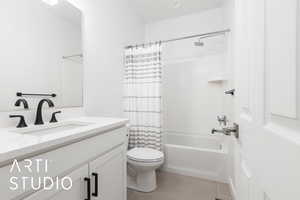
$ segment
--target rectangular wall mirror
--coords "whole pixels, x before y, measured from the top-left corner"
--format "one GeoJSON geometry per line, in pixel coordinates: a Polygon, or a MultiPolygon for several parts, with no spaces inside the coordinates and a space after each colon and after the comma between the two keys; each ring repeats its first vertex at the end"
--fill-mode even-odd
{"type": "MultiPolygon", "coordinates": [[[[0,111],[7,111],[16,110],[15,102],[19,97],[15,96],[17,92],[28,93],[36,93],[57,94],[55,98],[50,97],[57,108],[74,107],[81,107],[83,104],[83,72],[82,33],[81,22],[82,16],[81,11],[65,0],[11,0],[3,2],[0,8],[0,22],[2,27],[0,34],[0,51],[1,55],[0,64],[1,68],[0,79],[0,111]]],[[[23,96],[29,103],[31,108],[35,108],[38,101],[44,97],[23,96]]]]}

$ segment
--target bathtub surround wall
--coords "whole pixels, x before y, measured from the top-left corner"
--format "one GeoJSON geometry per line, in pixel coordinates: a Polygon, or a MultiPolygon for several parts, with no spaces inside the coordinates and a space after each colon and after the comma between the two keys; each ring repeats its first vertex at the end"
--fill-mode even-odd
{"type": "Polygon", "coordinates": [[[214,78],[221,69],[221,63],[224,63],[224,56],[211,55],[192,61],[186,61],[174,63],[172,62],[168,62],[164,64],[163,93],[164,111],[163,115],[164,127],[165,132],[178,133],[182,134],[209,135],[212,128],[218,126],[216,116],[222,114],[222,85],[219,83],[212,83],[208,82],[210,77],[214,78]]]}
{"type": "MultiPolygon", "coordinates": [[[[194,134],[209,135],[212,128],[218,126],[216,115],[225,114],[231,105],[225,102],[223,98],[231,98],[224,95],[224,91],[230,87],[226,81],[232,77],[228,57],[228,43],[231,32],[225,36],[221,35],[216,37],[203,39],[204,46],[200,47],[194,46],[194,42],[198,41],[197,38],[169,43],[163,46],[163,61],[164,63],[163,78],[164,130],[168,132],[175,133],[194,134]]],[[[226,9],[222,8],[215,8],[217,9],[208,10],[195,14],[160,21],[152,23],[146,25],[146,41],[152,41],[162,40],[227,29],[228,25],[226,9]]]]}
{"type": "MultiPolygon", "coordinates": [[[[234,15],[234,0],[228,0],[223,6],[223,13],[224,21],[226,25],[231,31],[227,36],[227,40],[226,42],[227,46],[226,65],[225,72],[227,79],[223,84],[223,90],[225,91],[233,89],[235,89],[234,76],[234,65],[233,61],[234,43],[234,27],[233,23],[234,15]]],[[[235,122],[234,121],[234,106],[235,100],[234,96],[230,95],[223,95],[223,113],[227,116],[231,123],[235,122]]]]}
{"type": "MultiPolygon", "coordinates": [[[[235,10],[235,0],[228,0],[224,6],[225,16],[228,23],[228,28],[229,26],[231,30],[231,34],[228,41],[228,62],[229,66],[233,66],[229,68],[228,69],[228,74],[230,74],[230,79],[225,84],[225,88],[227,89],[234,88],[236,89],[234,73],[234,56],[233,58],[234,50],[234,42],[235,28],[234,24],[235,10]]],[[[237,196],[235,187],[236,183],[236,179],[235,168],[236,157],[238,154],[236,144],[237,143],[235,137],[230,137],[232,138],[228,138],[228,144],[227,167],[227,172],[228,178],[227,182],[229,183],[231,190],[231,194],[236,200],[237,196]]],[[[236,123],[235,117],[234,110],[235,112],[234,106],[236,102],[236,96],[226,95],[223,102],[224,107],[224,111],[231,121],[235,121],[236,123]]]]}

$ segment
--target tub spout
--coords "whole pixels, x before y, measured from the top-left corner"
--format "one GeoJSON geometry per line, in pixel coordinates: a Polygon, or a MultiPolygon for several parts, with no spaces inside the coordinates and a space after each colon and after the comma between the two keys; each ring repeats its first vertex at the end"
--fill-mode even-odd
{"type": "Polygon", "coordinates": [[[220,129],[212,129],[211,134],[222,133],[224,133],[223,128],[222,130],[220,129]]]}
{"type": "Polygon", "coordinates": [[[233,127],[225,127],[221,129],[212,129],[212,133],[211,131],[212,134],[219,133],[223,134],[227,136],[229,136],[234,135],[238,140],[239,136],[239,125],[235,123],[234,123],[233,127]]]}

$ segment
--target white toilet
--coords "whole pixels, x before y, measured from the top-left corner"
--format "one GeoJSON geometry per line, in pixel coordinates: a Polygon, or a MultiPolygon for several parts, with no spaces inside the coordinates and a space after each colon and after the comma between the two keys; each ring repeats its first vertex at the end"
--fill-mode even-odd
{"type": "Polygon", "coordinates": [[[164,154],[160,151],[148,148],[133,148],[127,152],[127,168],[128,166],[127,175],[127,186],[128,188],[142,192],[150,192],[156,190],[156,174],[155,170],[159,168],[163,164],[164,160],[164,154]]]}

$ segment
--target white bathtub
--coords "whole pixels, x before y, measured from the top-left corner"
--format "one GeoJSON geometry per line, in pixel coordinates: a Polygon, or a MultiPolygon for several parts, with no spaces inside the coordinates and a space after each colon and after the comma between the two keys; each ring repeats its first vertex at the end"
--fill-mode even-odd
{"type": "Polygon", "coordinates": [[[165,161],[164,165],[162,169],[166,171],[177,173],[190,176],[198,177],[215,181],[226,182],[227,178],[227,161],[228,149],[226,139],[225,137],[211,136],[200,136],[172,133],[168,132],[164,134],[164,143],[165,161]]]}

